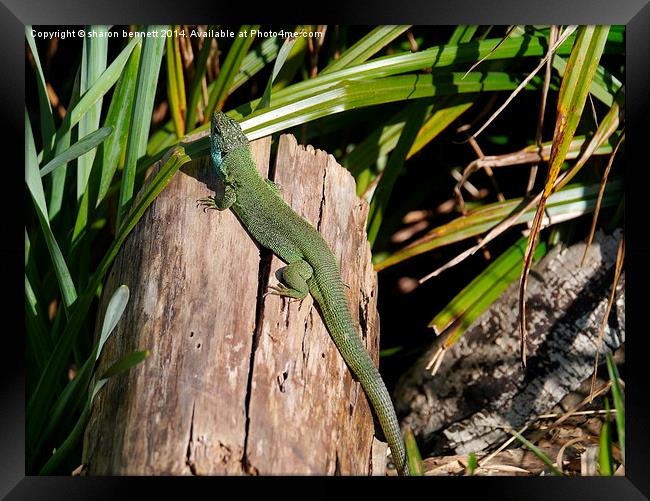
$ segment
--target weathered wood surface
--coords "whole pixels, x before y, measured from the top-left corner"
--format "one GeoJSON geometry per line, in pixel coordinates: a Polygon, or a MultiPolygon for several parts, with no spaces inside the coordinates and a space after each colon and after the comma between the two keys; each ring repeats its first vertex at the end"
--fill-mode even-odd
{"type": "MultiPolygon", "coordinates": [[[[520,367],[517,306],[518,283],[514,283],[492,306],[473,323],[460,340],[447,351],[439,371],[433,376],[425,368],[438,347],[435,343],[400,380],[395,391],[398,415],[403,417],[402,423],[412,428],[424,450],[436,454],[463,454],[488,450],[510,436],[502,427],[519,428],[550,410],[591,375],[596,351],[596,340],[612,284],[618,241],[622,235],[618,231],[613,237],[598,233],[590,249],[589,256],[584,266],[580,266],[585,244],[578,244],[562,249],[556,247],[536,265],[530,275],[527,295],[528,327],[528,363],[525,371],[520,367]]],[[[621,276],[617,297],[604,335],[600,361],[604,362],[604,352],[612,352],[624,343],[624,276],[621,276]]]]}
{"type": "MultiPolygon", "coordinates": [[[[90,475],[349,474],[385,474],[386,445],[374,439],[375,429],[370,409],[359,383],[352,379],[309,296],[302,304],[273,296],[262,297],[267,285],[276,283],[275,272],[283,263],[255,244],[231,211],[204,213],[196,207],[196,199],[210,194],[218,185],[207,161],[189,163],[154,202],[123,247],[109,275],[100,309],[102,314],[111,291],[124,282],[132,292],[125,314],[103,351],[100,371],[128,351],[148,348],[152,355],[127,373],[110,380],[96,398],[85,436],[83,460],[90,475]]],[[[326,153],[299,146],[291,135],[280,137],[276,165],[269,175],[280,185],[285,201],[320,230],[340,260],[354,316],[359,319],[365,342],[376,362],[378,357],[377,283],[364,230],[368,205],[356,198],[353,178],[326,153]]],[[[270,137],[251,143],[259,170],[266,176],[270,158],[270,137]]]]}

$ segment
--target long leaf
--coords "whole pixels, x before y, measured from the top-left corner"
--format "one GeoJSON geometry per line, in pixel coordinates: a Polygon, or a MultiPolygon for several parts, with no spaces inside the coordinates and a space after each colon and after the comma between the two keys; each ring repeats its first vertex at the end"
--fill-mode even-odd
{"type": "Polygon", "coordinates": [[[101,165],[101,174],[95,206],[98,207],[107,194],[112,180],[118,167],[120,157],[126,150],[130,123],[133,111],[133,103],[137,81],[137,77],[142,45],[138,44],[133,49],[118,81],[106,117],[105,126],[113,127],[114,132],[106,141],[103,148],[103,157],[101,165]]]}
{"type": "Polygon", "coordinates": [[[398,26],[385,25],[376,27],[356,43],[346,50],[338,59],[331,63],[321,71],[321,74],[327,74],[357,64],[364,62],[382,49],[400,35],[410,28],[410,25],[400,25],[398,26]]]}
{"type": "Polygon", "coordinates": [[[194,76],[190,83],[190,87],[188,103],[187,107],[185,124],[188,129],[193,129],[197,121],[197,116],[200,98],[201,98],[201,89],[204,81],[207,68],[207,63],[211,50],[214,30],[216,26],[210,25],[207,30],[207,36],[203,39],[201,48],[197,59],[194,76]]]}
{"type": "Polygon", "coordinates": [[[413,432],[410,427],[407,427],[404,436],[405,445],[410,474],[412,476],[424,476],[424,466],[420,452],[413,432]]]}
{"type": "MultiPolygon", "coordinates": [[[[151,121],[155,95],[165,40],[165,37],[147,37],[143,45],[138,71],[136,91],[126,151],[126,158],[120,188],[120,194],[118,203],[117,226],[119,228],[133,197],[137,159],[145,155],[151,121]]],[[[147,27],[147,32],[159,33],[166,28],[162,26],[147,27]]]]}
{"type": "MultiPolygon", "coordinates": [[[[613,75],[600,65],[596,68],[596,72],[591,83],[590,92],[593,96],[608,106],[612,106],[616,92],[622,87],[622,83],[613,75]]],[[[567,61],[563,58],[559,56],[555,56],[552,63],[553,67],[557,69],[560,76],[563,76],[567,66],[567,61]]]]}
{"type": "Polygon", "coordinates": [[[177,137],[180,138],[185,134],[185,115],[187,106],[185,92],[185,85],[182,65],[180,55],[180,44],[177,36],[169,36],[165,38],[166,54],[167,91],[170,110],[177,137]]]}
{"type": "Polygon", "coordinates": [[[324,92],[295,99],[291,104],[274,104],[269,108],[248,116],[240,122],[250,141],[319,118],[348,110],[385,103],[436,96],[505,90],[515,88],[518,82],[516,75],[498,72],[478,73],[469,74],[464,80],[461,73],[454,73],[444,78],[440,78],[436,75],[402,75],[367,81],[343,81],[324,92]]]}
{"type": "Polygon", "coordinates": [[[47,418],[47,413],[52,401],[58,379],[64,371],[75,339],[85,320],[91,304],[104,277],[122,245],[135,226],[151,203],[166,186],[179,168],[190,160],[181,147],[176,147],[163,161],[160,170],[153,177],[124,219],[124,223],[120,228],[116,237],[101,261],[91,279],[89,284],[80,296],[72,311],[69,319],[28,402],[26,414],[26,436],[37,437],[47,418]]]}
{"type": "Polygon", "coordinates": [[[142,351],[135,351],[128,354],[108,368],[100,378],[105,379],[118,375],[122,373],[146,359],[150,353],[147,349],[142,351]]]}
{"type": "Polygon", "coordinates": [[[612,353],[606,352],[607,367],[610,380],[612,384],[611,390],[615,409],[616,409],[616,423],[619,447],[620,446],[623,464],[625,464],[626,435],[625,432],[625,406],[624,393],[621,385],[619,372],[611,354],[612,353]]]}
{"type": "MultiPolygon", "coordinates": [[[[432,320],[429,325],[437,335],[447,330],[446,345],[448,346],[456,342],[462,334],[502,293],[513,282],[520,276],[526,242],[526,238],[521,238],[491,263],[448,303],[432,320]]],[[[540,258],[546,252],[546,246],[541,242],[535,252],[535,259],[540,258]]]]}
{"type": "Polygon", "coordinates": [[[110,377],[116,376],[128,370],[144,360],[149,356],[149,350],[132,352],[126,355],[121,359],[116,362],[108,369],[94,386],[86,401],[86,404],[77,422],[70,433],[48,461],[39,472],[39,475],[51,475],[55,473],[65,473],[57,471],[60,467],[62,462],[66,459],[81,440],[84,431],[92,408],[92,404],[96,396],[105,385],[110,377]]]}
{"type": "Polygon", "coordinates": [[[56,133],[55,144],[62,137],[69,133],[72,127],[78,123],[81,119],[113,86],[117,81],[135,46],[142,43],[140,37],[134,37],[106,69],[90,88],[82,94],[76,105],[69,110],[56,133]]]}
{"type": "Polygon", "coordinates": [[[25,274],[25,318],[28,352],[34,356],[36,375],[38,376],[45,365],[52,349],[52,343],[43,313],[43,309],[27,274],[25,274]]]}
{"type": "Polygon", "coordinates": [[[612,476],[614,471],[613,466],[613,459],[611,443],[611,427],[609,411],[609,404],[607,399],[605,399],[606,407],[607,412],[600,431],[599,444],[599,472],[601,476],[612,476]]]}
{"type": "MultiPolygon", "coordinates": [[[[341,160],[341,164],[350,170],[357,182],[357,194],[362,197],[370,187],[379,173],[374,170],[377,166],[377,160],[394,150],[404,126],[406,114],[408,108],[404,108],[388,121],[390,122],[382,125],[369,134],[366,138],[341,160]]],[[[410,158],[435,138],[455,120],[473,105],[473,96],[468,95],[445,99],[427,108],[427,117],[407,154],[406,159],[410,158]]]]}
{"type": "Polygon", "coordinates": [[[95,148],[107,138],[113,131],[112,127],[102,127],[87,135],[75,143],[66,150],[59,154],[40,169],[40,173],[41,177],[45,176],[59,167],[91,150],[95,148]]]}
{"type": "Polygon", "coordinates": [[[207,108],[208,113],[215,111],[221,110],[225,101],[229,94],[232,83],[251,45],[256,38],[249,33],[253,30],[257,30],[260,26],[252,26],[244,25],[240,29],[222,65],[214,87],[210,93],[207,108]]]}
{"type": "MultiPolygon", "coordinates": [[[[496,226],[513,213],[518,211],[520,207],[526,205],[526,201],[521,197],[491,204],[469,211],[466,216],[459,217],[446,224],[435,228],[422,237],[389,256],[375,260],[375,270],[380,271],[408,259],[440,247],[464,240],[481,234],[496,226]]],[[[548,216],[548,222],[553,224],[580,216],[591,211],[595,208],[600,184],[588,185],[571,185],[553,194],[549,199],[545,215],[548,216]]],[[[621,181],[610,181],[602,201],[603,205],[611,206],[619,202],[623,187],[621,181]]],[[[534,218],[535,208],[530,208],[513,224],[520,224],[530,222],[534,218]]]]}
{"type": "Polygon", "coordinates": [[[100,380],[95,386],[92,392],[88,397],[83,410],[73,429],[60,446],[55,450],[53,454],[39,472],[39,475],[52,475],[58,472],[62,462],[70,455],[81,439],[88,420],[90,416],[91,406],[95,396],[103,387],[108,380],[100,380]]]}
{"type": "MultiPolygon", "coordinates": [[[[361,64],[324,74],[308,80],[294,84],[275,93],[273,106],[277,106],[294,102],[305,97],[316,95],[338,85],[343,81],[375,79],[426,69],[436,70],[453,65],[460,65],[474,62],[479,58],[490,53],[501,39],[492,39],[478,42],[472,42],[456,46],[441,45],[414,53],[409,52],[376,58],[361,64]]],[[[491,60],[508,59],[515,57],[541,56],[546,53],[546,39],[539,37],[521,37],[507,40],[490,55],[491,60]]],[[[258,104],[258,99],[237,108],[234,113],[240,118],[245,116],[258,104]]],[[[569,53],[573,37],[569,37],[565,43],[558,47],[557,53],[564,54],[569,53]]],[[[441,78],[447,78],[447,72],[441,78]]],[[[462,80],[462,73],[457,80],[462,80]]]]}
{"type": "MultiPolygon", "coordinates": [[[[81,69],[80,91],[82,95],[95,84],[97,80],[106,69],[107,61],[108,39],[106,35],[108,31],[108,26],[90,26],[89,31],[100,35],[96,37],[84,37],[83,42],[81,69]]],[[[88,110],[80,120],[78,125],[79,137],[84,137],[98,129],[102,104],[101,96],[88,110]]],[[[95,155],[94,151],[90,150],[85,154],[81,155],[77,160],[77,200],[82,197],[86,187],[95,155]]]]}
{"type": "Polygon", "coordinates": [[[452,35],[449,40],[449,45],[457,45],[461,43],[466,43],[470,41],[478,29],[478,25],[458,25],[455,29],[452,35]]]}
{"type": "Polygon", "coordinates": [[[103,347],[115,328],[124,311],[129,298],[129,289],[125,284],[115,290],[106,308],[100,338],[73,380],[69,382],[61,393],[50,411],[45,429],[36,437],[29,437],[28,444],[29,444],[28,471],[33,469],[36,462],[42,453],[43,448],[48,442],[64,417],[75,413],[85,394],[90,383],[95,365],[101,354],[103,347]],[[33,440],[37,440],[36,445],[32,447],[33,440]]]}
{"type": "Polygon", "coordinates": [[[25,33],[28,44],[34,60],[35,69],[37,74],[37,88],[39,104],[39,111],[41,130],[42,143],[44,147],[43,159],[48,159],[51,153],[51,143],[55,130],[54,120],[44,75],[39,56],[34,39],[32,35],[32,26],[28,25],[25,29],[25,33]]]}
{"type": "Polygon", "coordinates": [[[538,239],[547,200],[554,188],[554,184],[567,153],[579,122],[592,81],[606,42],[609,28],[605,26],[589,26],[580,28],[566,70],[559,93],[554,139],[545,187],[532,224],[527,246],[525,262],[521,277],[519,298],[521,359],[522,365],[526,365],[526,313],[525,300],[528,275],[532,262],[532,255],[538,239]]]}
{"type": "Polygon", "coordinates": [[[403,168],[406,157],[412,146],[425,118],[428,103],[416,102],[409,105],[410,111],[396,147],[390,158],[375,192],[369,208],[367,230],[369,243],[373,246],[377,238],[394,184],[400,172],[403,168]]]}
{"type": "Polygon", "coordinates": [[[551,471],[552,475],[559,476],[563,476],[562,472],[543,451],[536,446],[516,431],[514,430],[508,430],[511,434],[539,458],[551,471]]]}
{"type": "Polygon", "coordinates": [[[25,180],[30,192],[39,221],[52,262],[55,273],[63,299],[63,304],[67,311],[77,299],[77,293],[67,265],[51,229],[47,215],[48,213],[40,174],[38,169],[37,158],[30,122],[26,109],[25,112],[25,180]]]}
{"type": "MultiPolygon", "coordinates": [[[[51,175],[51,188],[48,208],[50,221],[53,221],[61,211],[63,204],[67,172],[67,163],[55,170],[51,175]]],[[[71,141],[72,132],[69,128],[66,132],[61,135],[55,133],[56,143],[54,147],[54,155],[58,155],[67,149],[70,145],[71,141]]],[[[77,71],[73,85],[72,93],[69,104],[68,110],[72,109],[77,104],[80,97],[80,71],[77,71]]],[[[43,159],[47,158],[44,154],[43,159]]]]}
{"type": "Polygon", "coordinates": [[[274,64],[272,72],[262,97],[255,111],[268,107],[271,102],[271,95],[273,83],[282,68],[294,45],[297,39],[293,38],[290,38],[285,41],[280,50],[274,64]]]}

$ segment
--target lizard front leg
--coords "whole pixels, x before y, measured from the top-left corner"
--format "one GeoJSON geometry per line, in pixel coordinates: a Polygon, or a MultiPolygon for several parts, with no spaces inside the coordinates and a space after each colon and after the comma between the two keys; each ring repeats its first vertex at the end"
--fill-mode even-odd
{"type": "Polygon", "coordinates": [[[309,292],[307,281],[312,276],[313,272],[311,265],[303,260],[292,263],[281,269],[281,275],[283,283],[279,283],[278,286],[269,286],[270,291],[263,295],[272,295],[285,296],[301,300],[305,298],[309,292]]]}
{"type": "Polygon", "coordinates": [[[228,185],[224,185],[224,191],[222,195],[217,195],[210,197],[208,197],[197,200],[197,206],[202,206],[206,212],[206,210],[211,209],[223,211],[231,207],[235,203],[236,199],[235,189],[228,185]]]}

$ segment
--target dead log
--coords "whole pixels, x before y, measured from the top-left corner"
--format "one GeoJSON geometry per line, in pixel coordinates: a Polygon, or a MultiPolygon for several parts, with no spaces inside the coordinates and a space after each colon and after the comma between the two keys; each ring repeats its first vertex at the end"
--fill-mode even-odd
{"type": "MultiPolygon", "coordinates": [[[[309,296],[302,304],[274,296],[262,297],[269,283],[276,283],[275,271],[283,264],[268,251],[258,248],[231,211],[202,213],[195,201],[219,187],[207,159],[189,163],[157,198],[123,246],[108,277],[99,311],[103,313],[110,293],[121,284],[129,285],[131,293],[126,312],[103,351],[99,373],[111,362],[131,351],[147,349],[152,353],[142,364],[111,380],[97,396],[84,438],[83,460],[90,475],[339,474],[385,474],[386,445],[376,440],[371,410],[359,383],[354,380],[337,350],[309,296]]],[[[360,323],[363,338],[374,360],[378,361],[379,325],[376,307],[377,283],[365,234],[367,204],[356,197],[353,177],[325,152],[299,146],[291,135],[279,139],[275,167],[268,176],[280,185],[282,195],[295,210],[317,227],[338,257],[354,315],[360,323]]],[[[251,143],[258,169],[267,176],[271,142],[269,137],[251,143]]]]}
{"type": "MultiPolygon", "coordinates": [[[[412,428],[422,448],[432,454],[465,454],[489,450],[510,436],[504,428],[518,429],[550,410],[591,376],[596,350],[596,341],[613,280],[617,248],[622,232],[618,231],[613,235],[597,233],[584,266],[579,266],[586,244],[580,243],[567,248],[560,245],[551,250],[533,269],[530,275],[527,297],[528,311],[528,362],[526,370],[522,369],[519,359],[518,314],[518,283],[513,283],[502,296],[467,329],[460,341],[448,349],[437,373],[432,375],[426,366],[438,349],[441,339],[432,346],[400,380],[395,391],[397,414],[403,417],[402,423],[412,428]]],[[[604,353],[614,351],[624,343],[624,276],[622,274],[617,295],[601,347],[601,363],[605,361],[604,353]]]]}

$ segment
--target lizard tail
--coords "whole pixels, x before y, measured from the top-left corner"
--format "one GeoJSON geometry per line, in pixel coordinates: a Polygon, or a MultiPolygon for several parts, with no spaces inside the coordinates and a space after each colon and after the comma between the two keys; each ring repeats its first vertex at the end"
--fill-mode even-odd
{"type": "Polygon", "coordinates": [[[310,292],[320,307],[327,328],[334,342],[346,363],[361,384],[372,406],[390,448],[393,460],[399,475],[409,475],[409,471],[404,444],[396,414],[388,391],[379,372],[375,366],[358,333],[352,318],[342,284],[335,283],[321,284],[317,273],[313,278],[308,281],[310,292]]]}

